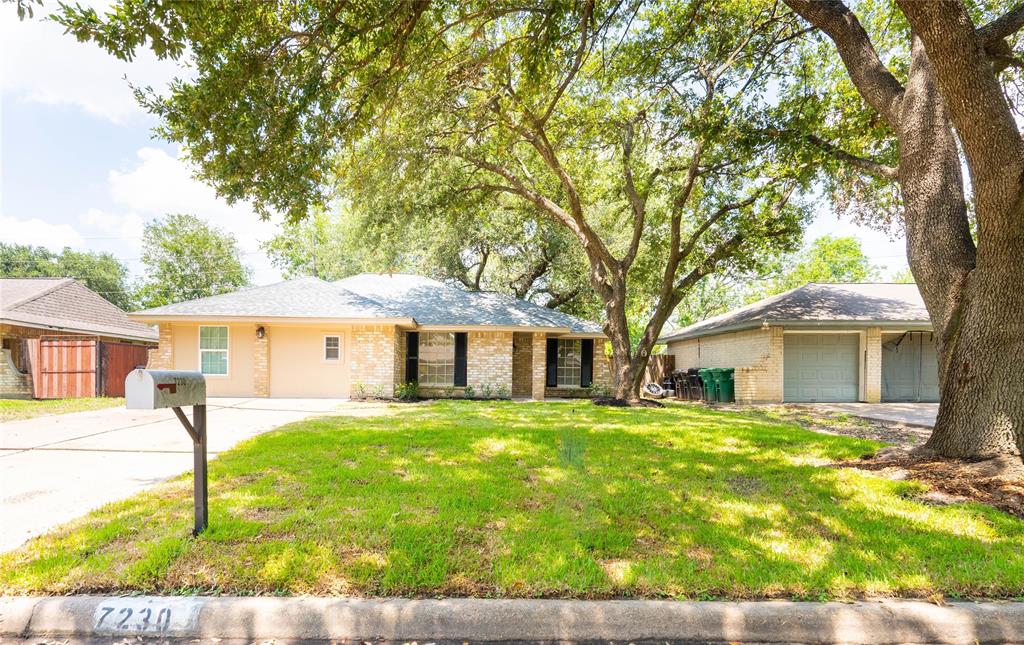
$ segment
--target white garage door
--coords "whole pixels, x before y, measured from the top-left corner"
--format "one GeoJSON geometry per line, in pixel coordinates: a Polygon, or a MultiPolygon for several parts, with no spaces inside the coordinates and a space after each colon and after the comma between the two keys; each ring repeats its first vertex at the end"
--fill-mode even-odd
{"type": "Polygon", "coordinates": [[[788,402],[853,402],[858,400],[859,334],[784,334],[784,400],[788,402]]]}

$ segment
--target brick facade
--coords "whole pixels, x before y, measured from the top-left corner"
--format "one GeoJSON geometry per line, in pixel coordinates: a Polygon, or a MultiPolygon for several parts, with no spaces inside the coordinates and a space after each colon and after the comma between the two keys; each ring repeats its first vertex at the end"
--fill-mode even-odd
{"type": "Polygon", "coordinates": [[[545,398],[546,368],[546,334],[542,333],[534,333],[532,336],[532,346],[531,353],[532,357],[531,384],[531,397],[535,400],[542,400],[545,398]]]}
{"type": "Polygon", "coordinates": [[[869,403],[878,403],[881,399],[881,363],[882,359],[881,332],[880,327],[870,327],[865,332],[863,340],[863,367],[862,374],[864,386],[861,392],[862,399],[869,403]]]}
{"type": "Polygon", "coordinates": [[[30,375],[21,372],[16,368],[10,349],[1,349],[0,354],[0,398],[31,398],[33,393],[32,388],[32,383],[30,375]]]}
{"type": "Polygon", "coordinates": [[[259,397],[267,397],[271,396],[270,375],[270,347],[271,335],[265,326],[263,338],[259,338],[257,333],[253,332],[253,362],[254,366],[253,375],[253,395],[259,397]]]}
{"type": "Polygon", "coordinates": [[[530,397],[532,393],[532,377],[533,341],[531,333],[515,332],[513,336],[512,371],[512,397],[530,397]]]}
{"type": "Polygon", "coordinates": [[[174,369],[174,342],[173,331],[171,325],[165,323],[159,325],[159,334],[158,347],[149,353],[148,369],[174,369]]]}
{"type": "Polygon", "coordinates": [[[352,379],[352,396],[360,395],[359,389],[363,389],[362,394],[370,396],[393,397],[396,385],[401,377],[401,373],[396,371],[397,355],[400,351],[401,332],[394,326],[382,325],[353,326],[351,348],[349,354],[352,379]]]}

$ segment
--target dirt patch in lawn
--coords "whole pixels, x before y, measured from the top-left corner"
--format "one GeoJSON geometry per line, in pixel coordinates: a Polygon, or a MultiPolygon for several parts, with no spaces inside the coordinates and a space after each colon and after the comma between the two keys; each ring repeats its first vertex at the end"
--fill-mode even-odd
{"type": "Polygon", "coordinates": [[[939,457],[924,449],[911,450],[895,447],[880,450],[873,456],[851,461],[838,463],[834,466],[869,470],[891,479],[914,479],[929,485],[929,490],[920,497],[921,501],[938,505],[971,501],[990,505],[1018,517],[1024,518],[1024,465],[1018,456],[1003,456],[991,459],[972,461],[939,457]]]}
{"type": "Polygon", "coordinates": [[[771,405],[743,409],[744,412],[770,420],[791,422],[813,431],[871,440],[908,448],[922,446],[931,434],[931,428],[891,421],[866,418],[843,413],[815,410],[804,406],[790,405],[771,405]]]}

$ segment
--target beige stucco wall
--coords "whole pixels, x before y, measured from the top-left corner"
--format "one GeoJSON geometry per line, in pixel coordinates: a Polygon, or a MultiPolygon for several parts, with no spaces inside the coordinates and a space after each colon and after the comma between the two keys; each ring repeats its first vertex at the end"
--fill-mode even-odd
{"type": "Polygon", "coordinates": [[[783,402],[783,330],[780,326],[767,329],[760,328],[668,343],[667,352],[674,356],[676,369],[717,367],[722,368],[735,368],[735,381],[736,399],[738,403],[783,402]]]}
{"type": "MultiPolygon", "coordinates": [[[[269,395],[273,397],[307,397],[344,398],[350,395],[350,360],[352,337],[351,328],[347,326],[314,325],[310,326],[265,326],[269,350],[269,395]],[[340,336],[341,351],[339,361],[329,361],[324,358],[324,337],[340,336]]],[[[390,360],[390,356],[385,356],[383,360],[390,360]]]]}
{"type": "MultiPolygon", "coordinates": [[[[228,372],[227,376],[207,375],[206,379],[208,396],[232,396],[243,397],[254,396],[254,349],[257,325],[250,323],[228,325],[228,372]]],[[[199,351],[198,344],[199,324],[192,323],[188,324],[172,324],[170,332],[173,342],[173,369],[198,371],[199,367],[199,351]]],[[[223,323],[212,323],[217,326],[223,323]]]]}

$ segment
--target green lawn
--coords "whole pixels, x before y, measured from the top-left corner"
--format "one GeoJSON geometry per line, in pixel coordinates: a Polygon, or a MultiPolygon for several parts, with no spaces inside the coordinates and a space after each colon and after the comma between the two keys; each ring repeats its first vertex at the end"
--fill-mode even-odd
{"type": "Polygon", "coordinates": [[[124,404],[124,398],[91,397],[89,398],[54,399],[47,400],[0,399],[0,422],[31,418],[54,414],[61,414],[114,407],[124,404]]]}
{"type": "Polygon", "coordinates": [[[191,540],[191,481],[185,477],[97,512],[0,558],[0,591],[7,593],[124,592],[607,597],[628,596],[698,598],[790,597],[816,599],[877,594],[1012,597],[1024,596],[1024,521],[981,505],[930,506],[916,501],[921,484],[883,480],[868,472],[828,467],[830,461],[855,458],[879,446],[867,441],[814,433],[791,424],[679,405],[660,410],[597,407],[589,404],[447,402],[392,407],[393,414],[371,418],[320,418],[290,425],[249,441],[211,463],[210,530],[191,540]]]}

